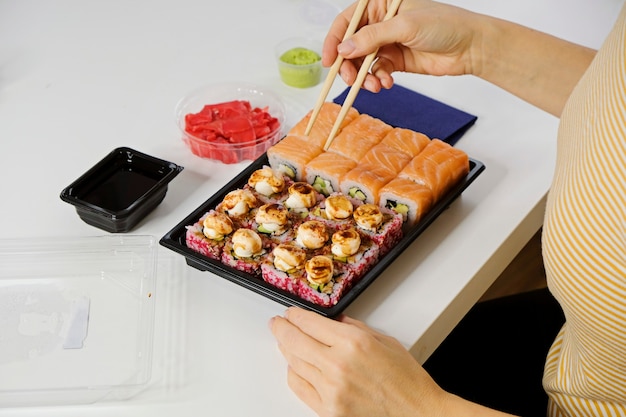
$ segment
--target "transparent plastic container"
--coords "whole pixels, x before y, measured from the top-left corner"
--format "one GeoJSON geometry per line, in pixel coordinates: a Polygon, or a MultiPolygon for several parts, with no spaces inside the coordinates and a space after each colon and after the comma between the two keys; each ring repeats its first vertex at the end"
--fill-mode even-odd
{"type": "Polygon", "coordinates": [[[151,380],[155,303],[157,243],[153,236],[108,235],[96,237],[0,240],[0,407],[94,403],[100,400],[120,400],[129,398],[144,389],[151,380]]]}
{"type": "Polygon", "coordinates": [[[283,82],[287,85],[298,88],[308,88],[317,85],[321,80],[324,71],[321,62],[321,42],[312,39],[301,37],[293,37],[281,41],[275,48],[276,59],[280,77],[283,82]]]}
{"type": "Polygon", "coordinates": [[[175,118],[184,142],[195,156],[228,164],[238,163],[246,160],[255,160],[281,139],[286,110],[280,98],[269,90],[247,83],[223,83],[203,86],[185,95],[177,104],[175,108],[175,118]],[[248,141],[209,141],[186,131],[186,115],[199,113],[204,106],[224,103],[233,101],[248,101],[252,107],[264,110],[272,117],[278,119],[276,128],[264,135],[248,141]]]}

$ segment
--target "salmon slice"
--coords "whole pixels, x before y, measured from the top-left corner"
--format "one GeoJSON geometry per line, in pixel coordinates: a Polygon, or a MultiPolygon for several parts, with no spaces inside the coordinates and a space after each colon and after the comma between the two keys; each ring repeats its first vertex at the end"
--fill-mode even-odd
{"type": "Polygon", "coordinates": [[[392,172],[395,174],[399,173],[411,159],[409,155],[399,150],[382,143],[379,143],[370,149],[359,162],[360,166],[362,164],[377,167],[381,167],[388,171],[392,172]]]}
{"type": "Polygon", "coordinates": [[[449,148],[452,146],[447,143],[439,139],[435,138],[428,143],[420,153],[424,155],[425,156],[433,154],[439,152],[440,150],[449,148]]]}
{"type": "Polygon", "coordinates": [[[444,187],[446,191],[454,185],[469,173],[469,157],[465,152],[435,138],[433,141],[435,145],[429,151],[425,153],[425,157],[433,161],[439,166],[441,170],[446,171],[445,176],[447,176],[447,182],[444,187]]]}
{"type": "MultiPolygon", "coordinates": [[[[340,111],[341,106],[332,102],[325,102],[322,106],[309,135],[304,137],[304,134],[312,113],[312,110],[289,131],[287,135],[299,136],[303,139],[314,143],[318,146],[323,148],[340,111]]],[[[360,113],[354,108],[350,108],[344,119],[340,128],[339,132],[355,119],[360,113]]]]}
{"type": "Polygon", "coordinates": [[[359,116],[345,127],[332,141],[328,149],[330,151],[335,152],[352,159],[358,161],[364,156],[367,151],[380,142],[383,138],[393,127],[380,120],[366,114],[359,114],[359,116]]]}
{"type": "Polygon", "coordinates": [[[380,142],[405,153],[412,157],[417,156],[430,142],[430,138],[424,134],[409,129],[401,128],[393,128],[380,142]]]}
{"type": "Polygon", "coordinates": [[[469,159],[466,153],[438,139],[433,139],[424,149],[420,154],[411,160],[399,174],[399,177],[408,178],[416,182],[430,186],[436,200],[438,200],[465,176],[469,173],[469,159]]]}
{"type": "Polygon", "coordinates": [[[408,179],[418,184],[428,187],[431,191],[435,200],[438,200],[443,193],[443,185],[448,180],[447,176],[447,172],[442,172],[438,164],[421,154],[414,158],[402,169],[398,175],[398,178],[408,179]]]}

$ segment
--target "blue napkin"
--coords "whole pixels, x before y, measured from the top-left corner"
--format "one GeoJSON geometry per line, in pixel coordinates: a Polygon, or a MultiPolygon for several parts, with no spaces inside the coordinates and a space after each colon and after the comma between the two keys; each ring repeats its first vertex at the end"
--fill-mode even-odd
{"type": "MultiPolygon", "coordinates": [[[[389,90],[384,89],[377,93],[372,93],[363,89],[359,92],[353,105],[359,112],[368,114],[381,120],[395,127],[407,128],[424,134],[431,138],[437,138],[450,144],[454,145],[476,120],[478,116],[475,116],[396,84],[389,90]]],[[[349,92],[349,87],[332,101],[341,105],[349,92]]]]}

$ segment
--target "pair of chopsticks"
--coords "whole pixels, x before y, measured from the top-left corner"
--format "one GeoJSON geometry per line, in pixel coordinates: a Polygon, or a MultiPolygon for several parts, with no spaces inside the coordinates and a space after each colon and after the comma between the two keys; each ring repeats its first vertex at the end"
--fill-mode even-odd
{"type": "MultiPolygon", "coordinates": [[[[356,78],[347,95],[324,146],[324,150],[327,150],[342,124],[345,117],[352,106],[370,68],[376,57],[378,49],[366,56],[360,68],[356,78]]],[[[340,67],[343,62],[343,57],[339,54],[330,69],[306,128],[305,135],[309,135],[337,75],[340,67]]],[[[354,34],[359,23],[368,4],[368,0],[359,0],[343,39],[345,40],[354,34]]],[[[397,12],[402,0],[393,0],[393,1],[383,20],[390,20],[397,12]]]]}

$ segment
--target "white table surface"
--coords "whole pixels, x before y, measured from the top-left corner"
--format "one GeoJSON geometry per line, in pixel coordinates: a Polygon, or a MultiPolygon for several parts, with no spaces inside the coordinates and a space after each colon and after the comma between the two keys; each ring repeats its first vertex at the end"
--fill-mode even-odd
{"type": "MultiPolygon", "coordinates": [[[[48,236],[93,236],[107,233],[81,222],[72,207],[59,199],[60,191],[115,147],[128,146],[186,167],[170,185],[164,201],[131,234],[162,236],[247,165],[221,165],[194,157],[180,140],[173,116],[174,103],[186,92],[206,83],[240,81],[256,83],[280,94],[288,108],[288,126],[298,121],[314,104],[320,88],[296,89],[280,84],[274,62],[273,46],[287,36],[302,35],[323,38],[328,22],[321,4],[306,0],[150,1],[0,0],[0,194],[2,239],[48,236]]],[[[423,362],[540,226],[553,167],[557,119],[480,80],[469,77],[431,77],[397,74],[396,82],[478,116],[477,122],[456,145],[486,165],[486,171],[345,312],[399,339],[423,362]]],[[[269,318],[284,311],[283,306],[218,277],[186,267],[181,256],[160,247],[160,261],[168,265],[158,276],[153,376],[146,390],[129,400],[72,406],[0,408],[0,415],[31,416],[197,416],[278,416],[313,415],[286,387],[286,366],[266,325],[269,318]]],[[[515,21],[597,48],[617,15],[622,0],[568,1],[507,1],[466,0],[453,3],[515,21]]],[[[346,0],[334,0],[325,5],[332,11],[348,4],[346,0]]],[[[345,87],[339,79],[329,97],[334,97],[345,87]]]]}

